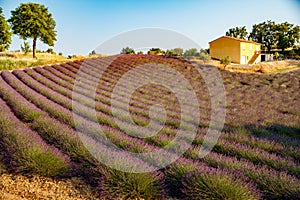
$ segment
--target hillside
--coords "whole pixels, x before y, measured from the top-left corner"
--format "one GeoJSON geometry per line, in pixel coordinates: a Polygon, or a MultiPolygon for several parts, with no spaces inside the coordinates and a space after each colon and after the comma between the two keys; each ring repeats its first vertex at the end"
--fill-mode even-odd
{"type": "MultiPolygon", "coordinates": [[[[196,69],[188,62],[183,60],[158,56],[140,55],[122,55],[115,57],[93,58],[19,70],[1,72],[0,81],[0,133],[1,161],[7,170],[6,174],[31,176],[36,175],[47,178],[70,181],[76,177],[87,185],[89,195],[83,194],[80,198],[91,198],[94,189],[99,197],[117,199],[159,199],[170,198],[187,199],[211,197],[218,199],[300,199],[300,191],[300,103],[300,70],[277,74],[250,74],[227,71],[220,69],[226,92],[226,113],[225,124],[218,142],[206,157],[199,158],[198,153],[210,124],[212,111],[209,91],[204,80],[196,69]],[[124,159],[136,168],[155,169],[159,161],[148,155],[136,155],[127,152],[140,153],[153,152],[170,143],[175,138],[182,122],[187,136],[180,139],[187,143],[189,139],[190,127],[197,124],[197,133],[189,148],[180,159],[168,166],[148,173],[130,173],[114,170],[93,157],[84,145],[87,141],[98,155],[106,161],[116,165],[124,159]],[[144,129],[136,129],[128,120],[126,95],[131,94],[131,82],[141,84],[156,70],[146,67],[158,64],[177,71],[188,81],[196,95],[199,105],[190,104],[182,105],[174,92],[175,88],[170,91],[167,86],[148,84],[137,87],[130,97],[129,112],[134,122],[144,129]],[[139,134],[149,134],[161,123],[161,113],[150,109],[150,114],[154,119],[149,120],[149,108],[157,103],[166,109],[166,117],[164,125],[157,134],[144,138],[139,134]],[[200,110],[200,120],[199,125],[192,119],[182,117],[181,109],[185,106],[189,107],[191,115],[200,110]],[[98,133],[100,126],[108,139],[124,151],[107,154],[112,148],[111,144],[98,133]],[[101,79],[96,75],[103,71],[101,79]],[[130,131],[122,130],[121,125],[130,131]]],[[[180,86],[184,84],[175,78],[174,83],[180,94],[185,95],[186,88],[180,86]]],[[[213,66],[199,65],[207,74],[213,66]]],[[[177,154],[172,148],[163,151],[172,156],[177,154]]]]}

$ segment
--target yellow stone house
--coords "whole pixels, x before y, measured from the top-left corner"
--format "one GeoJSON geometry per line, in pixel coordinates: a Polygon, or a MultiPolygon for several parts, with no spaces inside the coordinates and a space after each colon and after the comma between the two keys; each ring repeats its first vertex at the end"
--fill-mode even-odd
{"type": "Polygon", "coordinates": [[[261,58],[260,54],[261,52],[261,44],[259,43],[254,42],[250,39],[251,40],[246,40],[229,36],[223,36],[221,37],[210,42],[209,41],[210,51],[210,56],[215,59],[220,59],[229,56],[231,60],[231,62],[239,64],[254,64],[260,62],[261,58]]]}

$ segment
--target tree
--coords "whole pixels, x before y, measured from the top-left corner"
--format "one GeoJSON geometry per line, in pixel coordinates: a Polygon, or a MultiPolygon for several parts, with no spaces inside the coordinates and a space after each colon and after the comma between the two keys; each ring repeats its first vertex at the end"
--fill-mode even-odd
{"type": "Polygon", "coordinates": [[[220,63],[224,65],[224,69],[227,68],[225,67],[231,63],[231,58],[228,56],[225,57],[220,59],[220,63]]]}
{"type": "Polygon", "coordinates": [[[283,22],[285,23],[278,24],[276,27],[276,31],[277,47],[278,48],[282,50],[283,53],[286,48],[294,47],[295,44],[299,42],[300,38],[300,27],[298,26],[296,26],[287,22],[283,22]]]}
{"type": "Polygon", "coordinates": [[[54,42],[56,41],[56,33],[55,28],[56,24],[53,18],[51,13],[49,13],[47,8],[43,5],[38,4],[34,3],[19,4],[21,5],[11,12],[12,16],[8,21],[12,24],[11,25],[14,35],[15,34],[19,35],[22,39],[33,38],[33,56],[35,59],[36,48],[36,44],[38,38],[44,43],[50,46],[54,46],[54,42]]]}
{"type": "Polygon", "coordinates": [[[146,53],[149,55],[165,55],[165,52],[159,48],[152,48],[146,53]]]}
{"type": "Polygon", "coordinates": [[[199,53],[198,50],[196,48],[193,48],[186,50],[183,55],[185,57],[198,57],[200,55],[200,51],[199,53]]]}
{"type": "Polygon", "coordinates": [[[247,29],[246,31],[246,26],[244,26],[242,27],[231,28],[226,32],[226,36],[232,36],[237,38],[246,39],[248,34],[247,29]]]}
{"type": "Polygon", "coordinates": [[[252,31],[249,36],[251,37],[253,41],[260,43],[261,43],[264,48],[267,48],[269,54],[272,48],[276,43],[277,42],[276,38],[276,34],[277,30],[275,22],[269,20],[258,24],[254,24],[252,27],[252,31]]]}
{"type": "Polygon", "coordinates": [[[90,55],[96,55],[96,51],[94,50],[90,53],[88,54],[90,55]]]}
{"type": "Polygon", "coordinates": [[[127,47],[125,49],[124,47],[121,51],[121,54],[135,54],[135,52],[133,48],[127,47]]]}
{"type": "Polygon", "coordinates": [[[173,57],[179,57],[183,55],[183,49],[179,48],[175,48],[173,49],[167,50],[165,53],[166,56],[173,57]]]}
{"type": "Polygon", "coordinates": [[[24,52],[26,54],[31,51],[28,41],[27,43],[25,40],[23,46],[21,43],[21,48],[22,52],[24,52]]]}
{"type": "Polygon", "coordinates": [[[12,33],[10,30],[10,27],[8,23],[5,19],[4,15],[2,13],[2,9],[0,6],[0,52],[4,51],[8,49],[11,43],[11,39],[12,33]]]}
{"type": "Polygon", "coordinates": [[[181,48],[175,48],[170,50],[174,55],[178,56],[182,56],[183,54],[183,49],[181,48]]]}
{"type": "Polygon", "coordinates": [[[49,48],[45,51],[48,53],[52,54],[56,54],[53,49],[54,48],[49,48]]]}

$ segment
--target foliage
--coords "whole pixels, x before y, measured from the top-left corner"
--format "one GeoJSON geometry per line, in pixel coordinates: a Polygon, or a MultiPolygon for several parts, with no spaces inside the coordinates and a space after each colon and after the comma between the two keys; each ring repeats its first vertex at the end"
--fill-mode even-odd
{"type": "Polygon", "coordinates": [[[103,172],[104,175],[101,184],[101,189],[104,195],[109,198],[118,199],[163,199],[164,194],[162,182],[163,177],[161,173],[152,172],[148,173],[130,173],[119,171],[112,169],[106,169],[103,172]]]}
{"type": "Polygon", "coordinates": [[[276,33],[277,44],[277,48],[281,49],[283,53],[286,48],[294,47],[294,45],[300,41],[300,27],[287,22],[283,22],[285,23],[278,24],[276,27],[277,32],[276,33]]]}
{"type": "Polygon", "coordinates": [[[163,55],[166,53],[164,51],[159,48],[152,48],[146,53],[149,55],[163,55]]]}
{"type": "Polygon", "coordinates": [[[210,55],[207,53],[204,52],[206,51],[201,51],[199,57],[199,59],[203,60],[205,63],[209,62],[211,59],[210,55]]]}
{"type": "Polygon", "coordinates": [[[246,29],[246,26],[242,26],[244,27],[239,27],[231,28],[226,32],[226,36],[231,36],[237,38],[246,39],[248,35],[248,33],[246,29]]]}
{"type": "Polygon", "coordinates": [[[2,9],[0,6],[0,52],[4,51],[8,49],[11,43],[11,39],[12,33],[10,30],[10,27],[8,23],[5,19],[4,15],[2,13],[2,9]]]}
{"type": "Polygon", "coordinates": [[[45,51],[48,53],[55,54],[54,50],[52,49],[54,48],[49,48],[45,51]]]}
{"type": "Polygon", "coordinates": [[[63,56],[63,53],[61,52],[58,53],[59,56],[63,56]]]}
{"type": "Polygon", "coordinates": [[[181,48],[176,48],[168,50],[167,49],[166,55],[169,56],[178,57],[183,56],[183,49],[181,48]]]}
{"type": "Polygon", "coordinates": [[[277,60],[278,60],[279,56],[279,54],[280,53],[276,52],[274,54],[274,59],[277,60]]]}
{"type": "Polygon", "coordinates": [[[267,48],[267,49],[269,53],[271,49],[276,43],[276,36],[277,30],[275,22],[273,21],[268,20],[268,21],[257,24],[254,24],[252,27],[252,32],[250,33],[250,37],[252,37],[252,40],[256,42],[261,43],[263,47],[267,48]]]}
{"type": "Polygon", "coordinates": [[[220,59],[220,63],[224,65],[224,67],[225,67],[231,63],[231,60],[229,56],[227,56],[225,57],[220,59]]]}
{"type": "Polygon", "coordinates": [[[28,52],[31,52],[31,50],[28,42],[24,41],[23,46],[21,43],[21,47],[22,53],[23,51],[26,55],[28,52]]]}
{"type": "Polygon", "coordinates": [[[96,55],[96,51],[94,50],[90,53],[88,54],[90,55],[96,55]]]}
{"type": "Polygon", "coordinates": [[[135,53],[134,49],[129,47],[126,47],[121,50],[121,54],[135,54],[135,53]]]}
{"type": "Polygon", "coordinates": [[[240,179],[232,176],[225,172],[219,172],[216,170],[207,171],[209,170],[202,171],[204,170],[198,170],[190,172],[186,175],[184,180],[182,184],[184,185],[183,192],[189,199],[231,199],[250,200],[259,199],[260,194],[256,193],[254,188],[251,184],[247,183],[240,179]]]}
{"type": "Polygon", "coordinates": [[[183,56],[186,57],[198,57],[200,54],[196,48],[190,48],[192,49],[188,49],[184,52],[183,56]]]}
{"type": "Polygon", "coordinates": [[[33,56],[35,59],[36,48],[36,44],[38,38],[44,43],[50,46],[54,46],[54,41],[56,41],[56,33],[55,28],[56,24],[53,18],[51,13],[49,13],[47,8],[43,5],[38,4],[34,3],[23,3],[11,12],[12,17],[8,20],[11,24],[13,33],[19,35],[22,39],[33,38],[33,56]]]}

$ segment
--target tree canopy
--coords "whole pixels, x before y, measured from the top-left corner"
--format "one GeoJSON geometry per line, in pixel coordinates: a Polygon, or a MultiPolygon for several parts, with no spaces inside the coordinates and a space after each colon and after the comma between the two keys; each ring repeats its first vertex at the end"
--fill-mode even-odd
{"type": "Polygon", "coordinates": [[[190,48],[192,49],[188,49],[184,52],[183,56],[184,54],[184,57],[196,57],[200,55],[200,51],[199,53],[198,49],[194,48],[190,48]]]}
{"type": "Polygon", "coordinates": [[[22,39],[33,38],[33,57],[35,57],[37,39],[40,39],[44,43],[50,46],[54,46],[54,42],[56,41],[56,33],[55,28],[56,24],[53,18],[51,13],[49,13],[47,8],[43,5],[38,4],[34,3],[19,4],[21,5],[11,12],[12,16],[8,21],[12,24],[11,25],[13,33],[19,35],[22,39]]]}
{"type": "Polygon", "coordinates": [[[246,26],[242,26],[244,27],[239,27],[231,28],[226,32],[226,36],[232,36],[237,38],[246,39],[248,34],[246,28],[246,26]]]}
{"type": "Polygon", "coordinates": [[[11,43],[11,39],[12,33],[10,30],[10,27],[8,23],[5,19],[4,15],[2,13],[2,9],[0,6],[0,52],[4,51],[8,49],[11,43]]]}
{"type": "Polygon", "coordinates": [[[126,47],[121,50],[121,54],[135,54],[135,53],[134,49],[129,47],[126,47]]]}
{"type": "Polygon", "coordinates": [[[159,48],[151,48],[147,53],[150,55],[163,55],[166,53],[164,51],[159,48]]]}
{"type": "Polygon", "coordinates": [[[277,48],[281,49],[283,51],[287,48],[293,47],[300,39],[300,27],[298,26],[296,26],[287,22],[283,22],[285,23],[278,24],[277,27],[276,37],[277,41],[277,48]]]}
{"type": "Polygon", "coordinates": [[[253,41],[257,42],[262,44],[263,47],[267,48],[268,52],[270,52],[273,46],[276,44],[277,40],[276,33],[277,35],[277,26],[274,21],[272,21],[268,20],[268,21],[257,24],[254,24],[252,27],[252,31],[249,36],[251,37],[253,41]]]}

